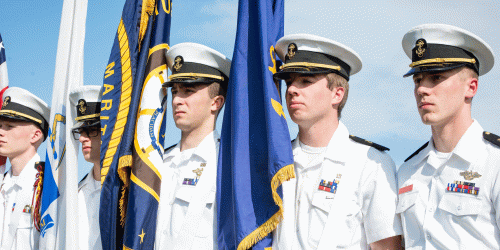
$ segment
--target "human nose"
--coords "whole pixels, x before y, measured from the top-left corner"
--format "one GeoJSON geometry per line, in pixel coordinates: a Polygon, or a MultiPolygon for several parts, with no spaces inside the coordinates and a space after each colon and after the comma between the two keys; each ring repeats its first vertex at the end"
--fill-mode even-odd
{"type": "Polygon", "coordinates": [[[290,96],[294,96],[298,95],[298,88],[296,86],[295,82],[292,82],[289,86],[288,84],[287,90],[287,94],[290,96]]]}

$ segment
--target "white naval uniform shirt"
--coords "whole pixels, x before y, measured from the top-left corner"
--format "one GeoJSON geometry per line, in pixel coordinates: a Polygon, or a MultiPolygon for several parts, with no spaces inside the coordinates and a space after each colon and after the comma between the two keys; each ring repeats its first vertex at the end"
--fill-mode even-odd
{"type": "Polygon", "coordinates": [[[406,249],[500,249],[500,148],[483,139],[483,130],[477,121],[474,121],[453,150],[447,161],[441,162],[437,158],[432,138],[426,147],[402,165],[398,171],[398,187],[408,190],[400,195],[397,211],[401,216],[403,224],[406,249]],[[480,189],[478,195],[446,191],[448,184],[455,181],[462,181],[472,183],[480,189]],[[465,171],[477,172],[482,177],[467,180],[459,174],[465,171]]]}
{"type": "Polygon", "coordinates": [[[78,249],[83,250],[89,249],[94,250],[98,250],[102,249],[102,245],[100,233],[99,218],[99,211],[101,187],[101,181],[96,181],[93,177],[93,167],[90,171],[79,184],[78,191],[78,196],[79,232],[79,245],[78,249]]]}
{"type": "MultiPolygon", "coordinates": [[[[402,234],[400,219],[395,213],[397,201],[396,190],[395,165],[391,158],[385,153],[371,147],[352,141],[344,124],[340,122],[338,127],[331,139],[323,156],[318,157],[309,163],[310,159],[301,149],[298,138],[292,144],[295,164],[296,182],[283,182],[283,194],[284,218],[274,233],[273,249],[287,250],[296,249],[317,249],[326,224],[329,213],[334,213],[342,208],[330,206],[336,195],[319,189],[320,180],[330,181],[339,180],[338,187],[342,190],[342,176],[338,176],[339,173],[352,176],[355,183],[351,183],[353,188],[348,190],[344,189],[347,194],[348,202],[341,205],[347,209],[346,218],[340,218],[340,223],[335,227],[341,227],[339,240],[336,244],[338,249],[368,249],[370,243],[394,236],[402,234]]],[[[327,231],[325,235],[330,235],[327,231]]]]}
{"type": "Polygon", "coordinates": [[[178,245],[176,250],[187,247],[181,241],[190,241],[190,247],[185,249],[217,249],[216,234],[216,222],[215,213],[217,212],[215,204],[216,180],[218,152],[218,134],[215,130],[206,136],[200,144],[196,148],[185,150],[180,153],[180,143],[165,154],[164,159],[164,165],[159,168],[162,179],[158,212],[155,245],[155,249],[175,249],[175,244],[181,244],[182,248],[178,245]],[[189,228],[189,210],[198,209],[192,205],[197,203],[199,206],[199,220],[189,228]],[[196,185],[189,185],[183,182],[186,179],[196,179],[196,173],[192,172],[200,169],[204,169],[196,185]]]}
{"type": "Polygon", "coordinates": [[[31,206],[34,188],[33,186],[38,172],[35,168],[35,163],[41,160],[37,153],[35,154],[31,160],[25,166],[18,177],[16,178],[12,176],[12,169],[9,170],[5,176],[1,176],[0,178],[4,178],[0,192],[0,228],[2,229],[0,245],[6,244],[9,236],[9,223],[11,223],[11,218],[14,213],[14,209],[21,209],[21,213],[11,249],[38,249],[39,233],[34,227],[31,211],[27,212],[22,211],[27,206],[31,206]],[[23,191],[30,192],[25,195],[21,195],[23,191]]]}

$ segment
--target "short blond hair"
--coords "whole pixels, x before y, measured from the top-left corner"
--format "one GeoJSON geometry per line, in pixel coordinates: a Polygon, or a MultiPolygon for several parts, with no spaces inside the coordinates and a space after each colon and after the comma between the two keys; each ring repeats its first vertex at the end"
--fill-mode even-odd
{"type": "Polygon", "coordinates": [[[326,75],[327,83],[327,87],[331,90],[332,90],[336,87],[340,87],[344,88],[344,95],[342,100],[339,104],[337,112],[339,120],[341,116],[341,112],[345,105],[347,101],[349,89],[349,85],[347,79],[335,73],[330,73],[326,75]]]}

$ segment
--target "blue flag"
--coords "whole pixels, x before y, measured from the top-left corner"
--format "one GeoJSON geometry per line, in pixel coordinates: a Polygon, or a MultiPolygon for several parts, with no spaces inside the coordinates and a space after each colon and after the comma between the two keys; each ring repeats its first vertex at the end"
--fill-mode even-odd
{"type": "Polygon", "coordinates": [[[161,86],[167,74],[165,52],[168,48],[171,13],[171,0],[154,1],[126,0],[125,5],[104,77],[103,95],[101,105],[101,129],[102,133],[101,156],[102,167],[101,174],[102,188],[100,210],[100,229],[103,249],[153,249],[155,237],[157,211],[160,193],[161,177],[154,165],[160,162],[163,152],[163,137],[159,134],[165,130],[164,101],[165,92],[161,91],[161,86]],[[141,135],[142,131],[146,131],[147,136],[141,135]]]}
{"type": "Polygon", "coordinates": [[[272,79],[277,67],[274,45],[279,38],[283,36],[284,22],[284,0],[260,0],[256,1],[239,0],[236,42],[232,62],[228,92],[222,128],[221,143],[218,165],[217,199],[218,209],[218,249],[263,249],[271,246],[272,240],[271,233],[282,219],[283,211],[280,184],[294,177],[293,156],[288,129],[277,85],[272,79]]]}

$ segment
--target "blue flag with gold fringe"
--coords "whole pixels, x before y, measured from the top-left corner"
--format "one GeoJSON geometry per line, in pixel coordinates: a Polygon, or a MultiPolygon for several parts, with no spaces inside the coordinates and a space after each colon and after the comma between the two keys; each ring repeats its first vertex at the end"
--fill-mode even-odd
{"type": "Polygon", "coordinates": [[[165,132],[165,106],[166,92],[162,90],[161,86],[167,76],[167,70],[165,53],[169,46],[171,11],[171,0],[126,0],[120,22],[104,77],[103,95],[101,105],[101,129],[102,133],[101,156],[101,179],[102,185],[100,211],[100,228],[103,249],[153,249],[155,240],[156,218],[160,193],[161,177],[155,166],[162,163],[164,136],[159,136],[165,132]]]}
{"type": "Polygon", "coordinates": [[[222,128],[221,143],[218,165],[217,199],[218,209],[218,249],[263,249],[272,245],[272,233],[283,216],[282,196],[280,185],[294,176],[293,157],[287,124],[281,102],[278,85],[273,80],[273,74],[278,69],[274,45],[284,32],[284,0],[260,0],[256,1],[239,0],[236,42],[233,55],[227,98],[222,128]]]}

